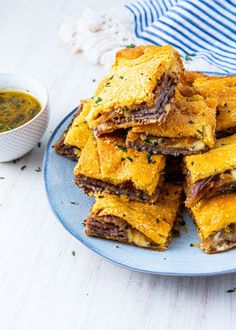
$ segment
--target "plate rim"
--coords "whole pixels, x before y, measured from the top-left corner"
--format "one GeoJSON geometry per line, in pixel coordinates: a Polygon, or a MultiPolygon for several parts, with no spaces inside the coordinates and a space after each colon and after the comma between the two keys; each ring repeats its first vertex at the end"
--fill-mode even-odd
{"type": "MultiPolygon", "coordinates": [[[[210,272],[201,272],[197,273],[195,272],[191,273],[181,272],[162,272],[146,270],[142,268],[135,267],[116,261],[109,257],[105,255],[101,252],[96,250],[93,245],[88,242],[81,236],[71,228],[67,224],[54,206],[51,199],[51,195],[49,191],[48,182],[47,178],[48,178],[47,166],[49,157],[49,151],[51,147],[52,141],[59,130],[68,119],[73,115],[77,108],[75,108],[60,121],[53,131],[47,143],[44,153],[42,166],[43,170],[43,175],[44,187],[49,205],[54,215],[60,224],[74,237],[78,240],[91,251],[96,254],[115,265],[125,269],[127,269],[141,273],[156,275],[179,277],[184,277],[182,276],[191,277],[197,276],[195,277],[211,276],[222,275],[236,272],[236,268],[226,270],[210,272]]],[[[212,75],[227,76],[231,76],[227,74],[208,71],[196,71],[203,73],[212,75]]]]}

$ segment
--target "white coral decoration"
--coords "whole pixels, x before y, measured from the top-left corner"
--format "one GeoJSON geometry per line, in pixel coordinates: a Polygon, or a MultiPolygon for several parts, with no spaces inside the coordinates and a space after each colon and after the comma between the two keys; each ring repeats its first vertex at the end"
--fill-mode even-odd
{"type": "Polygon", "coordinates": [[[85,9],[80,18],[76,22],[71,19],[66,21],[60,26],[59,33],[61,40],[72,49],[73,52],[83,52],[90,62],[105,65],[110,65],[114,59],[114,55],[119,49],[124,47],[129,44],[133,43],[137,44],[137,40],[133,37],[131,22],[128,17],[126,12],[121,12],[121,9],[117,10],[111,10],[101,14],[96,14],[90,9],[85,9]]]}

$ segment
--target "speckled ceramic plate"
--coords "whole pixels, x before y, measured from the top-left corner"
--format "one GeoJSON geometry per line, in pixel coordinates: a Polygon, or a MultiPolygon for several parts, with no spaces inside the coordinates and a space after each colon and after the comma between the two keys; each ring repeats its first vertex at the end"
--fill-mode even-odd
{"type": "Polygon", "coordinates": [[[142,272],[148,273],[179,276],[193,276],[214,275],[236,271],[236,249],[220,254],[208,255],[194,247],[190,247],[190,244],[199,242],[198,236],[190,218],[184,213],[184,218],[189,229],[188,233],[182,232],[180,237],[173,240],[166,252],[158,252],[127,245],[103,239],[87,237],[84,233],[84,227],[83,222],[87,216],[93,203],[93,199],[83,194],[82,190],[77,187],[73,184],[73,170],[75,163],[55,153],[52,146],[61,135],[67,126],[73,115],[73,110],[57,127],[49,140],[44,159],[44,172],[43,170],[46,191],[50,205],[56,217],[70,233],[91,250],[115,264],[123,267],[142,272]]]}

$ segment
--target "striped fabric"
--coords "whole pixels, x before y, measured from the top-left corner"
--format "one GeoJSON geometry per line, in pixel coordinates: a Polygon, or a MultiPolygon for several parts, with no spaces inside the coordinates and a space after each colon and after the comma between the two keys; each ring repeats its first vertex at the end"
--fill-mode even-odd
{"type": "Polygon", "coordinates": [[[194,59],[202,59],[214,66],[227,73],[231,73],[236,71],[236,0],[141,0],[139,1],[135,0],[125,6],[133,13],[135,32],[137,38],[141,38],[150,43],[160,45],[170,44],[178,50],[181,56],[188,59],[194,55],[194,59]]]}

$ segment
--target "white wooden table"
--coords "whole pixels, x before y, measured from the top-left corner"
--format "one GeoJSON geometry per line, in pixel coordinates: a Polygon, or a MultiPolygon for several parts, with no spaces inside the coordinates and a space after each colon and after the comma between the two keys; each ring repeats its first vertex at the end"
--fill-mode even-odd
{"type": "Polygon", "coordinates": [[[236,274],[205,278],[177,278],[146,275],[119,268],[109,263],[91,252],[67,232],[54,217],[47,202],[41,173],[35,171],[36,167],[41,166],[44,149],[50,134],[60,120],[77,105],[80,99],[92,95],[96,84],[92,80],[101,76],[103,68],[89,64],[82,55],[73,55],[60,41],[57,35],[57,30],[63,15],[79,16],[85,5],[95,8],[103,8],[119,4],[120,0],[20,0],[0,0],[0,72],[14,72],[30,74],[42,80],[49,89],[51,117],[49,127],[43,139],[41,148],[36,147],[33,151],[17,163],[0,164],[0,176],[5,177],[0,183],[0,330],[39,330],[112,329],[179,329],[183,330],[212,329],[236,329],[236,293],[225,293],[229,289],[236,286],[236,274]],[[22,165],[26,165],[25,170],[21,170],[22,165]]]}

